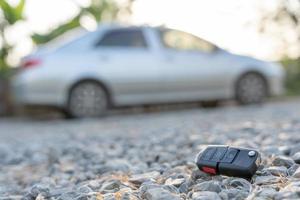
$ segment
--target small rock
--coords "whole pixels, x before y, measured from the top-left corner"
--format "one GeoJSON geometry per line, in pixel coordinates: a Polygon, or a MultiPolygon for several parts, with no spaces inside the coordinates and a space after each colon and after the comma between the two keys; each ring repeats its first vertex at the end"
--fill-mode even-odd
{"type": "Polygon", "coordinates": [[[251,183],[246,180],[242,178],[233,178],[233,179],[229,181],[229,185],[237,189],[245,191],[249,193],[251,191],[252,187],[251,183]]]}
{"type": "Polygon", "coordinates": [[[300,152],[300,144],[296,144],[298,145],[294,145],[290,150],[290,154],[288,155],[292,156],[298,152],[300,152]]]}
{"type": "Polygon", "coordinates": [[[78,193],[71,191],[69,192],[64,193],[60,196],[59,196],[58,200],[72,200],[76,199],[79,195],[78,193]]]}
{"type": "Polygon", "coordinates": [[[220,196],[224,196],[231,200],[231,199],[240,200],[245,200],[248,196],[248,192],[234,188],[230,188],[232,189],[226,189],[221,191],[220,196]]]}
{"type": "Polygon", "coordinates": [[[106,200],[115,200],[115,195],[112,193],[106,193],[108,194],[99,195],[98,194],[97,199],[100,199],[103,200],[101,199],[106,200]]]}
{"type": "Polygon", "coordinates": [[[76,190],[80,193],[84,193],[87,194],[91,192],[93,192],[93,191],[89,186],[85,185],[80,187],[76,190]]]}
{"type": "Polygon", "coordinates": [[[299,192],[290,191],[286,191],[284,192],[277,192],[274,197],[273,199],[276,200],[298,200],[299,198],[298,192],[299,194],[299,192]]]}
{"type": "Polygon", "coordinates": [[[292,157],[292,159],[296,162],[294,163],[300,164],[300,152],[295,153],[292,157]]]}
{"type": "Polygon", "coordinates": [[[154,179],[156,179],[160,174],[159,172],[155,171],[146,173],[142,174],[139,174],[131,176],[131,179],[130,177],[129,182],[134,183],[132,184],[140,185],[145,182],[154,181],[154,179]]]}
{"type": "Polygon", "coordinates": [[[181,184],[179,188],[179,192],[182,193],[188,193],[189,189],[189,184],[186,182],[185,182],[181,184]]]}
{"type": "Polygon", "coordinates": [[[282,153],[283,154],[287,156],[289,155],[291,150],[290,147],[286,146],[283,146],[279,147],[279,149],[282,153]]]}
{"type": "Polygon", "coordinates": [[[290,158],[283,156],[278,156],[276,157],[275,158],[272,163],[275,166],[284,166],[288,168],[289,168],[294,164],[296,163],[290,158]]]}
{"type": "Polygon", "coordinates": [[[89,180],[88,186],[93,189],[95,190],[99,188],[100,188],[101,185],[100,185],[99,181],[95,180],[91,180],[90,182],[89,180]]]}
{"type": "Polygon", "coordinates": [[[261,188],[256,194],[256,197],[261,197],[265,199],[273,199],[273,198],[275,195],[277,191],[273,188],[269,187],[265,187],[261,188]]]}
{"type": "Polygon", "coordinates": [[[191,175],[191,179],[194,181],[201,178],[206,178],[210,176],[211,175],[206,174],[208,173],[203,172],[198,169],[195,170],[194,169],[191,175]]]}
{"type": "Polygon", "coordinates": [[[203,191],[209,191],[219,193],[221,191],[221,187],[219,182],[215,181],[211,180],[213,181],[207,181],[200,183],[195,186],[194,186],[193,190],[194,192],[203,191]]]}
{"type": "Polygon", "coordinates": [[[34,185],[31,189],[28,194],[27,194],[24,196],[30,197],[30,196],[35,199],[35,197],[36,199],[39,195],[45,197],[43,198],[48,198],[50,194],[50,190],[47,186],[43,185],[34,185]]]}
{"type": "Polygon", "coordinates": [[[262,148],[262,152],[267,155],[280,155],[281,153],[281,151],[279,150],[277,146],[266,146],[262,148]]]}
{"type": "Polygon", "coordinates": [[[221,200],[220,196],[215,192],[207,191],[202,191],[198,192],[194,192],[192,195],[192,200],[221,200]]]}
{"type": "Polygon", "coordinates": [[[110,180],[112,181],[105,182],[102,186],[100,190],[101,192],[110,193],[116,192],[120,190],[121,182],[118,180],[110,180]]]}
{"type": "Polygon", "coordinates": [[[288,171],[288,175],[291,176],[294,174],[299,167],[300,165],[299,164],[295,164],[289,168],[288,171]]]}
{"type": "Polygon", "coordinates": [[[300,168],[296,168],[298,169],[293,173],[293,177],[296,178],[300,178],[300,168]]]}
{"type": "Polygon", "coordinates": [[[296,191],[300,192],[300,181],[295,181],[297,182],[292,182],[285,186],[281,191],[292,191],[296,192],[296,191]]]}
{"type": "Polygon", "coordinates": [[[271,184],[279,182],[279,178],[275,176],[269,175],[271,176],[258,176],[255,178],[255,182],[258,186],[259,185],[271,184]]]}
{"type": "Polygon", "coordinates": [[[179,187],[184,181],[185,183],[185,179],[184,178],[172,179],[170,178],[165,181],[165,185],[173,185],[177,187],[179,187]]]}
{"type": "Polygon", "coordinates": [[[180,197],[176,195],[175,195],[168,191],[161,188],[153,188],[148,190],[144,193],[142,198],[146,199],[147,200],[180,200],[180,197]]]}
{"type": "Polygon", "coordinates": [[[287,168],[283,166],[273,166],[263,169],[263,172],[266,172],[272,175],[279,176],[287,176],[287,168]]]}
{"type": "Polygon", "coordinates": [[[108,161],[104,166],[100,167],[98,171],[99,171],[100,174],[113,171],[113,172],[117,172],[117,171],[121,172],[125,172],[125,173],[130,171],[131,167],[131,166],[128,161],[121,159],[115,159],[111,160],[108,160],[108,161]]]}

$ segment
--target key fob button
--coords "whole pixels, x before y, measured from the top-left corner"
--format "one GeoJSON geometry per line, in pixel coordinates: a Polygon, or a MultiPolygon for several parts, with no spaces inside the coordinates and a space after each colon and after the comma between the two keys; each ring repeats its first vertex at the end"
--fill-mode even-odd
{"type": "Polygon", "coordinates": [[[251,157],[255,156],[256,152],[254,151],[249,151],[248,156],[251,157]]]}
{"type": "Polygon", "coordinates": [[[238,151],[237,149],[229,148],[221,162],[231,163],[234,159],[238,152],[238,151]]]}
{"type": "Polygon", "coordinates": [[[216,150],[216,148],[209,148],[207,149],[206,149],[201,157],[202,161],[203,160],[209,161],[214,154],[216,150]]]}
{"type": "Polygon", "coordinates": [[[218,147],[216,151],[211,159],[211,161],[215,161],[216,162],[220,161],[223,157],[227,150],[227,147],[218,147]]]}

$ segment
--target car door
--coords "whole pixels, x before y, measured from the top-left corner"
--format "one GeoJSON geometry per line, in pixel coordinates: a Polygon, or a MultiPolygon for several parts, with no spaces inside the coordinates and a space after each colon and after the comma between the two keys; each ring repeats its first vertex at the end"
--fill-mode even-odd
{"type": "Polygon", "coordinates": [[[109,83],[117,103],[124,104],[144,103],[147,102],[155,101],[153,93],[156,93],[159,87],[158,80],[158,67],[156,55],[153,50],[148,38],[147,29],[141,28],[117,28],[105,32],[96,45],[96,51],[98,59],[98,66],[101,73],[109,83]]]}
{"type": "Polygon", "coordinates": [[[165,94],[172,98],[187,100],[208,99],[212,99],[222,97],[227,91],[228,80],[226,76],[226,70],[228,70],[224,65],[216,47],[208,42],[187,33],[175,30],[167,29],[159,29],[159,35],[162,46],[162,63],[161,73],[164,78],[164,86],[165,94]]]}

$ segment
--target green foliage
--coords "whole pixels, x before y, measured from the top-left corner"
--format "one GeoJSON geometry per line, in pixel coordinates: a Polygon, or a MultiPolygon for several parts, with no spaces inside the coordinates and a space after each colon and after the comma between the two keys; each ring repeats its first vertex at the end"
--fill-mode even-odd
{"type": "Polygon", "coordinates": [[[300,58],[294,60],[288,59],[283,60],[282,63],[284,66],[286,70],[286,80],[285,85],[287,90],[287,94],[290,95],[300,95],[300,58]]]}
{"type": "MultiPolygon", "coordinates": [[[[88,15],[93,17],[97,23],[101,22],[105,20],[112,20],[116,19],[119,12],[123,9],[129,10],[132,0],[128,0],[129,3],[127,7],[121,9],[114,0],[91,0],[91,4],[87,7],[80,7],[80,12],[68,21],[60,25],[46,34],[42,34],[32,33],[32,39],[35,44],[44,44],[73,29],[81,26],[80,21],[81,17],[88,15]]],[[[18,22],[24,20],[24,8],[27,0],[19,0],[18,4],[14,6],[9,4],[7,0],[0,0],[0,12],[2,12],[4,17],[0,19],[0,37],[2,40],[2,45],[0,51],[0,76],[4,75],[9,74],[10,68],[9,64],[7,62],[7,58],[11,52],[13,48],[6,40],[5,33],[6,29],[12,26],[18,22]]]]}
{"type": "Polygon", "coordinates": [[[6,21],[7,22],[11,25],[15,24],[18,21],[23,19],[23,13],[25,4],[25,0],[20,0],[19,4],[15,6],[15,7],[9,4],[8,3],[8,2],[4,0],[0,0],[0,7],[2,11],[6,21]]]}
{"type": "Polygon", "coordinates": [[[33,41],[37,44],[44,44],[69,31],[80,26],[80,19],[85,15],[89,15],[93,17],[98,23],[104,20],[111,20],[116,19],[117,15],[120,10],[118,6],[114,1],[110,0],[92,0],[90,5],[87,7],[81,7],[79,13],[69,21],[65,23],[50,31],[49,33],[45,34],[33,34],[32,37],[33,41]]]}
{"type": "Polygon", "coordinates": [[[77,27],[80,26],[79,20],[79,16],[75,16],[71,21],[67,22],[66,23],[61,25],[55,29],[51,31],[47,34],[42,35],[40,34],[33,34],[32,36],[32,40],[37,44],[42,44],[46,43],[63,34],[64,33],[77,27]]]}
{"type": "Polygon", "coordinates": [[[0,19],[0,36],[2,40],[2,45],[0,51],[0,77],[7,77],[10,72],[9,67],[10,67],[6,60],[12,48],[12,46],[10,46],[6,40],[5,35],[5,30],[19,21],[24,20],[23,13],[24,12],[25,0],[20,0],[18,4],[15,6],[10,5],[7,1],[3,0],[0,0],[0,8],[4,17],[0,19]]]}
{"type": "Polygon", "coordinates": [[[119,10],[115,2],[114,1],[104,0],[92,0],[90,6],[86,8],[82,8],[81,13],[81,15],[88,14],[92,15],[95,19],[98,22],[102,21],[105,17],[112,19],[116,18],[116,16],[119,10]]]}

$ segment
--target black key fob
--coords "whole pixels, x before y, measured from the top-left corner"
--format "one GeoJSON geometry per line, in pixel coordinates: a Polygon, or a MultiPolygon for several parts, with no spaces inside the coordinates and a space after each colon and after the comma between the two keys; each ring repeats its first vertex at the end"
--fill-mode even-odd
{"type": "Polygon", "coordinates": [[[196,163],[199,169],[207,173],[215,175],[218,174],[237,177],[250,178],[254,175],[261,161],[260,155],[257,151],[250,149],[241,148],[218,145],[211,145],[199,153],[196,158],[196,163]]]}

